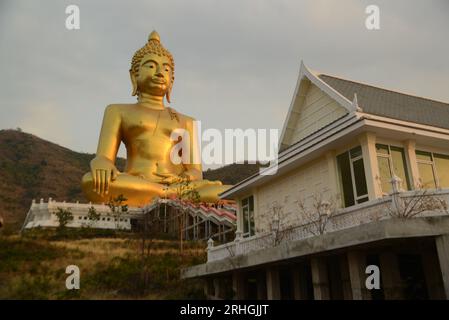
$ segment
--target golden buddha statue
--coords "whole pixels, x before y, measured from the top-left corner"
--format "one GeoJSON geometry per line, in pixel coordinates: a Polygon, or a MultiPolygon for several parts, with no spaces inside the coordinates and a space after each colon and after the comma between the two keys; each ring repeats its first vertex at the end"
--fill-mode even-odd
{"type": "Polygon", "coordinates": [[[202,180],[202,163],[195,164],[191,161],[175,164],[170,159],[171,148],[177,143],[171,140],[171,133],[177,129],[186,130],[190,136],[191,156],[200,150],[193,132],[193,118],[184,115],[164,105],[164,96],[169,104],[174,78],[174,60],[170,52],[163,47],[158,32],[154,31],[150,34],[147,44],[136,52],[133,57],[130,72],[133,90],[132,95],[137,95],[137,104],[110,104],[105,111],[96,156],[90,163],[91,171],[82,177],[82,188],[87,198],[94,203],[106,203],[111,199],[122,195],[129,206],[142,206],[151,202],[154,197],[165,197],[176,196],[181,184],[189,180],[189,187],[195,189],[201,202],[215,202],[219,200],[218,194],[230,188],[219,181],[202,180]],[[114,164],[121,141],[125,144],[127,152],[127,161],[125,171],[120,173],[114,164]]]}

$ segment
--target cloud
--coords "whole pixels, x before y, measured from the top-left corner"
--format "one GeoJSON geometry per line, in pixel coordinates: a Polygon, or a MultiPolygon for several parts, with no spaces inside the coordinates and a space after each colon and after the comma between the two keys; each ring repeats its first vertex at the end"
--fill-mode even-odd
{"type": "Polygon", "coordinates": [[[449,26],[447,1],[437,0],[415,3],[403,0],[392,1],[376,0],[381,10],[381,31],[366,31],[364,8],[372,2],[365,0],[329,1],[319,0],[301,1],[235,0],[227,1],[185,0],[121,1],[77,1],[81,14],[81,28],[78,32],[65,30],[65,7],[74,2],[46,0],[40,3],[22,0],[2,2],[0,13],[0,104],[2,113],[0,128],[20,127],[76,150],[95,152],[104,108],[111,103],[132,102],[128,72],[133,53],[145,43],[148,35],[154,29],[158,29],[164,45],[174,54],[176,65],[172,107],[201,120],[205,128],[281,128],[293,93],[301,58],[314,69],[352,79],[449,102],[449,69],[447,32],[449,26]]]}

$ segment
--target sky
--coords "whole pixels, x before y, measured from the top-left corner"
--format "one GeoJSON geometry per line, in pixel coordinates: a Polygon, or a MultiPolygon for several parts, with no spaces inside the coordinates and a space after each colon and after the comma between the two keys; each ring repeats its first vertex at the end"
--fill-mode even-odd
{"type": "Polygon", "coordinates": [[[266,128],[282,128],[295,88],[301,60],[313,70],[449,103],[449,0],[411,1],[316,0],[298,1],[235,0],[219,1],[208,0],[86,1],[45,0],[41,1],[2,0],[0,4],[0,129],[18,128],[76,151],[95,153],[104,109],[110,103],[134,103],[128,71],[133,53],[146,43],[149,34],[154,28],[159,32],[163,45],[173,54],[175,61],[175,77],[171,106],[181,112],[202,121],[203,128],[266,128]],[[365,8],[372,3],[380,7],[380,30],[367,30],[365,8]],[[80,10],[80,30],[66,30],[66,7],[72,4],[78,5],[80,10]]]}

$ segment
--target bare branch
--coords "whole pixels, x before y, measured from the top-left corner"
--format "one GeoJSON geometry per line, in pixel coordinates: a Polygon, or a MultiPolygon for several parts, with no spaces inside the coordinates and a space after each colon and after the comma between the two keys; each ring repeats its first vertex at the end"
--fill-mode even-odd
{"type": "Polygon", "coordinates": [[[420,189],[415,191],[413,195],[404,195],[403,193],[397,192],[392,193],[392,203],[387,205],[387,210],[390,216],[393,217],[406,219],[414,217],[424,212],[430,211],[441,212],[447,212],[447,202],[443,199],[439,197],[435,194],[430,194],[429,189],[420,189]]]}

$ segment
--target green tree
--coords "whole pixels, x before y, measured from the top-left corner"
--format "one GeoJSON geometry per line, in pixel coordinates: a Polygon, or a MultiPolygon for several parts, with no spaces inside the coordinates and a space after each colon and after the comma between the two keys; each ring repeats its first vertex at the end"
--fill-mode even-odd
{"type": "Polygon", "coordinates": [[[128,212],[128,207],[129,206],[124,203],[128,200],[121,194],[113,199],[112,196],[107,204],[107,205],[110,209],[112,215],[115,220],[116,224],[116,228],[118,229],[119,221],[120,217],[123,213],[128,212]]]}
{"type": "Polygon", "coordinates": [[[87,216],[89,221],[91,221],[90,223],[91,225],[100,220],[101,214],[97,212],[97,210],[92,206],[91,206],[88,211],[88,215],[87,216]]]}
{"type": "Polygon", "coordinates": [[[59,207],[58,206],[57,211],[55,214],[58,220],[59,226],[60,230],[61,229],[65,228],[68,223],[74,219],[72,212],[71,213],[70,209],[64,209],[59,207]]]}

